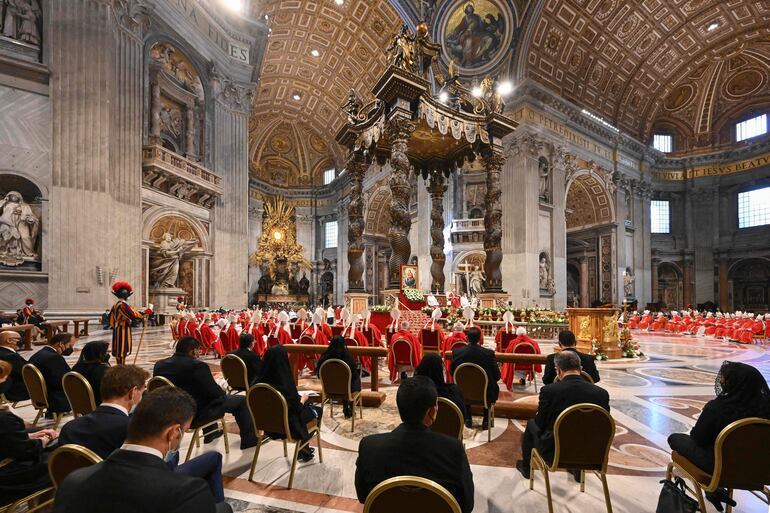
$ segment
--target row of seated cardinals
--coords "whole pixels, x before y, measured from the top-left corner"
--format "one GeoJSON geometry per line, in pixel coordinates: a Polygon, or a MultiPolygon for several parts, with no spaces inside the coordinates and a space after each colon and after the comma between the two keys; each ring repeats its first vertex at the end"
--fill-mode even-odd
{"type": "Polygon", "coordinates": [[[743,343],[751,343],[755,340],[766,338],[770,333],[770,314],[755,315],[738,311],[732,314],[727,314],[707,312],[702,313],[694,311],[682,312],[672,311],[669,317],[661,312],[654,316],[648,311],[644,311],[641,315],[635,311],[629,319],[628,324],[629,329],[640,329],[650,331],[661,331],[680,334],[698,335],[729,339],[743,343]]]}
{"type": "MultiPolygon", "coordinates": [[[[467,332],[472,326],[482,331],[480,345],[485,345],[483,331],[471,318],[455,324],[451,332],[446,335],[438,320],[442,311],[436,309],[430,319],[415,336],[408,321],[399,321],[399,314],[392,314],[393,320],[383,334],[370,320],[371,313],[367,311],[361,316],[349,313],[343,308],[339,319],[333,325],[327,324],[325,311],[320,308],[314,312],[310,323],[307,322],[307,312],[300,309],[295,322],[291,323],[288,313],[275,311],[264,314],[260,310],[234,313],[224,316],[209,313],[195,314],[185,311],[170,323],[174,341],[183,336],[192,336],[198,341],[204,354],[212,353],[219,357],[238,348],[241,333],[251,333],[255,340],[253,351],[262,356],[269,346],[280,344],[306,344],[327,345],[334,335],[343,335],[348,345],[388,347],[388,364],[391,382],[396,380],[400,370],[413,369],[419,365],[424,350],[439,352],[443,358],[445,353],[467,345],[467,332]]],[[[498,331],[491,349],[499,352],[540,354],[541,350],[537,342],[526,335],[524,327],[517,328],[510,318],[498,331]]],[[[510,391],[515,379],[532,379],[534,372],[542,372],[542,365],[526,365],[505,363],[502,367],[501,376],[510,391]]],[[[297,368],[313,370],[313,359],[301,355],[297,368]]],[[[360,357],[361,366],[371,374],[371,358],[360,357]]],[[[447,374],[450,381],[449,370],[450,361],[447,361],[447,374]]]]}

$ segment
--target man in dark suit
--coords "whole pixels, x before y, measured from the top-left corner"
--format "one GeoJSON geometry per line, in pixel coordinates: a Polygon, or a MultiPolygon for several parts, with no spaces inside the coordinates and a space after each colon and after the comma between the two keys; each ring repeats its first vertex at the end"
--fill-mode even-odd
{"type": "MultiPolygon", "coordinates": [[[[585,353],[578,352],[576,348],[576,339],[574,333],[567,330],[559,333],[559,345],[562,351],[568,351],[575,352],[580,358],[582,370],[589,374],[595,383],[599,382],[600,378],[593,356],[585,353]]],[[[554,359],[556,353],[552,353],[547,356],[547,360],[544,372],[542,378],[542,382],[547,385],[553,383],[557,375],[554,359]]]]}
{"type": "Polygon", "coordinates": [[[425,376],[416,376],[403,381],[399,387],[396,399],[402,423],[393,432],[366,436],[360,441],[356,465],[355,484],[358,499],[363,504],[373,488],[386,479],[403,475],[412,475],[430,479],[447,489],[457,501],[463,513],[472,512],[474,505],[474,486],[472,473],[462,443],[454,438],[427,429],[435,420],[438,410],[436,389],[432,380],[425,376]]]}
{"type": "MultiPolygon", "coordinates": [[[[464,347],[453,351],[451,366],[450,371],[453,376],[457,367],[464,363],[473,363],[478,365],[483,368],[487,375],[488,380],[487,391],[487,402],[492,403],[497,401],[499,394],[499,387],[498,382],[500,378],[500,369],[497,364],[494,351],[485,348],[480,345],[481,333],[478,328],[472,327],[467,332],[468,344],[464,347]]],[[[471,412],[471,407],[467,405],[465,415],[465,423],[468,428],[472,427],[471,412]]],[[[482,427],[483,431],[488,429],[488,410],[484,409],[483,416],[482,427]]]]}
{"type": "MultiPolygon", "coordinates": [[[[88,448],[104,459],[122,446],[126,439],[129,423],[129,413],[141,400],[149,373],[142,368],[132,365],[120,365],[111,367],[107,370],[101,383],[103,402],[91,413],[72,420],[62,428],[59,438],[59,445],[70,443],[78,444],[88,448]]],[[[213,495],[218,502],[224,502],[222,475],[222,455],[215,451],[210,451],[193,458],[178,466],[178,455],[167,463],[172,470],[188,475],[205,479],[208,483],[213,495]]]]}
{"type": "Polygon", "coordinates": [[[54,335],[48,345],[42,348],[30,357],[29,363],[35,365],[45,379],[49,406],[49,411],[46,416],[51,412],[61,413],[70,411],[71,408],[64,392],[62,384],[62,377],[71,370],[70,366],[66,361],[64,357],[72,354],[74,350],[74,345],[77,340],[72,333],[63,332],[54,335]]]}
{"type": "MultiPolygon", "coordinates": [[[[578,354],[573,351],[561,351],[555,355],[555,364],[560,381],[544,387],[540,389],[538,411],[534,420],[528,421],[522,441],[522,451],[523,459],[517,462],[516,467],[525,478],[529,480],[530,472],[530,462],[532,449],[537,448],[539,453],[547,460],[552,459],[554,449],[553,428],[557,418],[565,410],[571,406],[581,403],[592,403],[610,411],[609,398],[607,391],[584,380],[581,375],[581,363],[578,354]]],[[[580,481],[579,471],[574,477],[580,481]]]]}
{"type": "Polygon", "coordinates": [[[11,373],[4,383],[0,384],[0,394],[4,394],[7,400],[13,403],[30,399],[22,376],[22,369],[24,365],[28,363],[17,351],[18,344],[21,338],[19,333],[11,331],[0,332],[0,360],[8,362],[12,367],[11,373]]]}
{"type": "Polygon", "coordinates": [[[243,361],[246,366],[248,383],[253,384],[260,369],[262,364],[261,360],[258,354],[253,351],[254,341],[254,337],[249,333],[244,332],[239,335],[239,349],[228,353],[239,357],[243,361]]]}
{"type": "Polygon", "coordinates": [[[171,513],[232,513],[231,507],[223,502],[217,503],[204,480],[172,471],[163,459],[178,449],[184,433],[190,426],[195,410],[195,402],[185,391],[175,387],[162,387],[144,395],[130,420],[125,444],[103,461],[95,465],[75,471],[66,478],[57,490],[54,513],[102,513],[107,505],[111,513],[126,513],[138,511],[161,511],[171,513]]]}
{"type": "MultiPolygon", "coordinates": [[[[245,397],[226,394],[213,378],[209,366],[198,359],[200,353],[199,344],[193,337],[181,337],[176,345],[176,353],[170,357],[155,363],[153,375],[166,377],[176,386],[188,392],[196,402],[197,411],[192,425],[199,425],[222,417],[225,412],[233,414],[240,429],[241,444],[239,448],[243,450],[256,446],[257,440],[252,420],[245,397]]],[[[209,443],[223,434],[221,429],[213,429],[204,436],[204,443],[209,443]]]]}

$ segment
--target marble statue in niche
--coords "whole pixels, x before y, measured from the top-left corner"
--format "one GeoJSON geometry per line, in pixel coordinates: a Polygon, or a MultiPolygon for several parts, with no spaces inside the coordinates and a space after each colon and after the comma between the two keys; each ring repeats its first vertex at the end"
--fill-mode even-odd
{"type": "Polygon", "coordinates": [[[152,249],[150,253],[150,281],[151,285],[157,288],[176,287],[178,279],[181,258],[193,248],[199,242],[195,239],[187,240],[176,237],[171,232],[167,232],[162,235],[162,240],[158,243],[157,247],[152,249]]]}
{"type": "Polygon", "coordinates": [[[302,277],[299,281],[298,286],[300,295],[307,295],[310,285],[309,279],[307,278],[306,273],[303,273],[302,277]]]}
{"type": "Polygon", "coordinates": [[[38,256],[36,249],[40,226],[40,219],[33,211],[30,205],[26,203],[20,193],[16,191],[9,191],[0,202],[0,264],[12,266],[21,265],[24,261],[37,260],[38,256]]]}
{"type": "Polygon", "coordinates": [[[551,295],[555,293],[555,284],[551,274],[550,263],[548,254],[545,252],[541,252],[539,256],[539,287],[542,292],[546,292],[551,295]]]}
{"type": "Polygon", "coordinates": [[[550,201],[550,189],[549,182],[550,168],[548,160],[544,157],[540,157],[538,160],[539,191],[539,197],[543,200],[550,201]]]}
{"type": "Polygon", "coordinates": [[[626,298],[632,298],[634,293],[634,288],[635,276],[632,274],[630,269],[626,268],[623,272],[623,279],[624,293],[626,298]]]}
{"type": "Polygon", "coordinates": [[[485,288],[486,277],[483,271],[477,266],[470,273],[468,279],[469,284],[468,286],[471,297],[477,297],[484,292],[485,288]]]}

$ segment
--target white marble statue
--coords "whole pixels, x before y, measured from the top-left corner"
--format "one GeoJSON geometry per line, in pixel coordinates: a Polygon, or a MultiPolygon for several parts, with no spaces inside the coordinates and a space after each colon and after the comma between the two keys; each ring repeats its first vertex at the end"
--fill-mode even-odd
{"type": "Polygon", "coordinates": [[[40,225],[40,219],[35,215],[30,206],[23,199],[20,193],[16,191],[9,191],[0,202],[0,259],[4,260],[7,265],[17,265],[22,263],[24,259],[31,260],[37,259],[36,246],[40,225]],[[15,260],[15,264],[9,262],[15,260]]]}
{"type": "Polygon", "coordinates": [[[549,281],[549,267],[548,262],[545,256],[541,256],[539,266],[539,285],[541,289],[548,289],[549,281]]]}
{"type": "Polygon", "coordinates": [[[484,284],[486,278],[484,272],[480,270],[477,265],[474,270],[469,275],[469,290],[472,297],[478,297],[478,295],[484,291],[484,284]]]}
{"type": "Polygon", "coordinates": [[[538,164],[539,186],[539,197],[543,199],[550,200],[549,187],[549,175],[550,171],[547,159],[541,158],[538,164]]]}
{"type": "Polygon", "coordinates": [[[631,274],[628,270],[623,270],[623,282],[625,297],[629,298],[633,297],[633,285],[635,280],[635,276],[631,274]]]}
{"type": "Polygon", "coordinates": [[[195,246],[198,241],[194,239],[187,240],[176,238],[170,233],[166,232],[157,247],[151,251],[150,258],[150,282],[155,288],[176,287],[178,278],[180,262],[182,256],[195,246]]]}

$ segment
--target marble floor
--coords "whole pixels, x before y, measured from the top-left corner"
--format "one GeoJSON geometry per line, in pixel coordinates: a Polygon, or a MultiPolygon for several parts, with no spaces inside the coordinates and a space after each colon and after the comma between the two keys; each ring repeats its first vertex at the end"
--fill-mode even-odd
{"type": "MultiPolygon", "coordinates": [[[[669,455],[666,439],[671,432],[689,432],[705,403],[713,397],[716,372],[725,359],[752,364],[770,379],[770,356],[764,347],[734,344],[707,338],[638,333],[634,333],[647,357],[642,361],[599,362],[601,385],[610,392],[612,413],[618,427],[610,455],[608,479],[614,512],[654,512],[669,455]]],[[[299,512],[314,513],[345,511],[360,512],[364,508],[356,499],[354,479],[357,444],[362,436],[371,433],[388,431],[398,424],[394,387],[386,383],[388,373],[380,372],[381,388],[389,397],[379,409],[365,408],[363,421],[357,421],[355,434],[350,432],[350,421],[343,419],[338,407],[332,419],[325,410],[322,431],[324,462],[315,461],[298,465],[293,490],[286,490],[290,461],[283,457],[282,443],[272,442],[262,446],[254,482],[247,481],[253,450],[237,450],[237,427],[230,417],[231,453],[224,458],[226,495],[235,511],[267,513],[299,512]]],[[[475,482],[475,513],[547,512],[543,476],[537,475],[534,491],[529,491],[528,484],[513,467],[521,456],[520,441],[526,423],[498,418],[489,444],[486,433],[476,429],[466,429],[466,447],[475,482]]],[[[597,478],[588,476],[585,494],[567,473],[559,473],[551,478],[555,512],[600,512],[605,510],[601,484],[597,478]]],[[[170,334],[167,328],[149,328],[137,363],[151,370],[154,361],[170,353],[170,334]]],[[[737,512],[767,512],[768,507],[748,493],[736,492],[737,512]]],[[[534,388],[530,386],[501,394],[507,400],[536,401],[534,388]]],[[[304,375],[299,388],[320,388],[314,379],[304,375]]],[[[221,381],[217,360],[206,358],[216,378],[221,381]]],[[[225,451],[222,438],[204,449],[225,451]]],[[[19,409],[22,416],[32,419],[32,408],[19,409]]],[[[545,341],[540,344],[544,352],[551,352],[552,344],[545,341]]],[[[96,333],[87,340],[108,339],[96,333]]],[[[76,362],[77,353],[69,358],[76,362]]],[[[364,380],[364,390],[370,385],[364,380]]]]}

